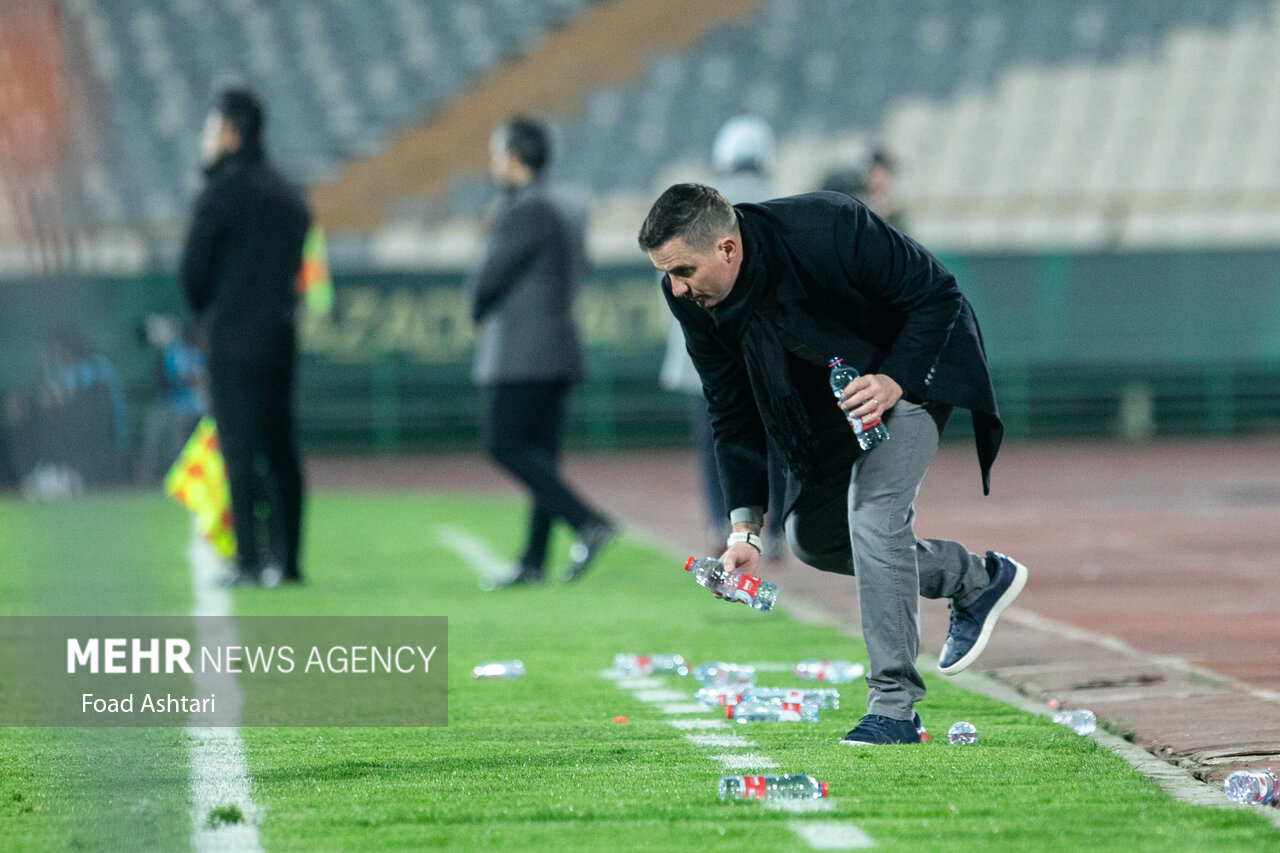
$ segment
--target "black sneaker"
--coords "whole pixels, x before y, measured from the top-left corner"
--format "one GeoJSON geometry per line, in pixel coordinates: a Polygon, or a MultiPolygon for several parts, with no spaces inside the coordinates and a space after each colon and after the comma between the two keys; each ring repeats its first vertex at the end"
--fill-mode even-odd
{"type": "Polygon", "coordinates": [[[987,565],[991,580],[986,590],[965,609],[952,608],[949,631],[939,659],[938,668],[943,675],[953,675],[969,667],[984,650],[999,617],[1024,588],[1028,573],[1026,567],[997,552],[987,551],[987,565]]]}
{"type": "Polygon", "coordinates": [[[915,713],[912,721],[917,731],[921,742],[928,742],[930,737],[918,713],[915,713]]]}
{"type": "Polygon", "coordinates": [[[922,742],[918,726],[918,715],[911,721],[894,719],[880,715],[868,714],[861,719],[857,726],[841,739],[840,744],[854,746],[901,744],[914,744],[922,742]]]}
{"type": "Polygon", "coordinates": [[[580,534],[579,539],[570,548],[570,563],[563,573],[563,579],[567,582],[575,581],[581,577],[604,549],[618,536],[618,530],[608,521],[602,520],[588,524],[580,534]]]}
{"type": "Polygon", "coordinates": [[[544,579],[543,569],[520,564],[514,573],[506,577],[494,577],[488,576],[480,578],[480,585],[483,590],[490,591],[511,587],[539,585],[544,579]]]}
{"type": "Polygon", "coordinates": [[[259,586],[261,582],[260,573],[256,571],[245,570],[235,566],[228,574],[217,580],[215,585],[220,588],[238,588],[259,586]]]}

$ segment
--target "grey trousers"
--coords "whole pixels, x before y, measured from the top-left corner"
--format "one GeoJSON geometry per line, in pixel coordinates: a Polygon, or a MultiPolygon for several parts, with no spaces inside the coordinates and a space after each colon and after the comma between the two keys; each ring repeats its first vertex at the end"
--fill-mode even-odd
{"type": "Polygon", "coordinates": [[[960,609],[972,603],[990,583],[984,559],[952,541],[916,539],[913,504],[924,475],[937,452],[940,430],[950,409],[899,401],[883,418],[891,438],[870,451],[857,453],[850,466],[837,465],[803,488],[785,523],[791,551],[803,562],[821,570],[855,576],[863,635],[869,658],[867,712],[901,720],[912,720],[914,704],[925,696],[925,686],[915,664],[919,651],[919,597],[947,599],[960,609]]]}

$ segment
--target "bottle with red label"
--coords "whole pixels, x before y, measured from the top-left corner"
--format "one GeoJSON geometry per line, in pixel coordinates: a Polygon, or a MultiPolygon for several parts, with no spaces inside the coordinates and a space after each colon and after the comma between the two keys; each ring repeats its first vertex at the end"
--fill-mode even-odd
{"type": "Polygon", "coordinates": [[[798,701],[763,699],[743,696],[737,704],[726,705],[725,716],[739,723],[764,722],[807,722],[814,723],[818,722],[819,708],[817,704],[798,701]]]}
{"type": "MultiPolygon", "coordinates": [[[[890,438],[887,428],[879,418],[865,422],[851,413],[842,411],[854,432],[860,448],[865,452],[890,438]]],[[[842,357],[831,358],[828,366],[831,368],[830,377],[830,387],[837,400],[842,400],[845,387],[860,376],[856,369],[844,364],[842,357]]]]}
{"type": "Polygon", "coordinates": [[[777,586],[740,570],[727,570],[720,561],[710,557],[699,558],[689,557],[684,570],[692,572],[697,582],[708,589],[721,595],[727,599],[744,603],[757,610],[763,612],[769,611],[777,599],[777,586]]]}
{"type": "Polygon", "coordinates": [[[719,795],[721,799],[817,799],[829,796],[827,782],[822,782],[811,776],[802,774],[788,774],[786,775],[734,776],[723,777],[719,783],[719,795]]]}
{"type": "Polygon", "coordinates": [[[860,664],[842,660],[805,660],[797,664],[795,671],[796,678],[820,681],[831,683],[848,683],[865,675],[865,667],[860,664]]]}

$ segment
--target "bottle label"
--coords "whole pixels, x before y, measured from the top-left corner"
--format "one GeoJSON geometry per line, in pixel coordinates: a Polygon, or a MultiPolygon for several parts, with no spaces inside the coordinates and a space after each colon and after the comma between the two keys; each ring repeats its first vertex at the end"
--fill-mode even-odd
{"type": "Polygon", "coordinates": [[[636,666],[638,673],[646,675],[652,673],[652,667],[650,657],[646,655],[641,655],[636,658],[636,666]]]}
{"type": "Polygon", "coordinates": [[[764,799],[766,796],[766,785],[764,776],[744,776],[744,799],[764,799]]]}
{"type": "Polygon", "coordinates": [[[737,591],[745,595],[747,599],[753,599],[758,589],[760,582],[759,578],[744,573],[738,582],[737,587],[737,591]]]}
{"type": "Polygon", "coordinates": [[[784,701],[781,705],[781,711],[779,715],[780,721],[796,722],[801,720],[801,705],[797,702],[790,702],[784,701]]]}

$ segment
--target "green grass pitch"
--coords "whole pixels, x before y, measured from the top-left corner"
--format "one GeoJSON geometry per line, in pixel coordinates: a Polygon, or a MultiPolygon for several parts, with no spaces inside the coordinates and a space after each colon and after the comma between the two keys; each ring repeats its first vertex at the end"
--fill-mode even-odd
{"type": "MultiPolygon", "coordinates": [[[[307,522],[308,585],[297,589],[236,591],[236,615],[446,615],[449,620],[449,726],[441,728],[246,728],[242,734],[265,851],[398,850],[809,850],[792,825],[809,820],[855,825],[882,850],[1254,850],[1280,845],[1276,829],[1249,811],[1196,808],[1175,802],[1105,749],[1056,725],[926,676],[931,694],[919,709],[935,740],[921,747],[852,749],[836,744],[862,713],[863,685],[844,685],[841,711],[825,711],[817,724],[757,724],[733,728],[783,772],[808,772],[829,782],[832,811],[800,815],[717,799],[716,781],[727,772],[712,756],[733,750],[695,745],[660,710],[601,675],[617,652],[677,652],[689,659],[793,662],[814,656],[866,660],[859,641],[786,617],[787,589],[770,615],[716,601],[681,571],[681,558],[622,541],[579,584],[482,593],[473,568],[441,542],[441,525],[466,531],[503,555],[515,551],[523,510],[513,501],[422,494],[322,493],[313,498],[307,522]],[[479,661],[522,658],[529,674],[520,681],[475,681],[468,673],[479,661]],[[982,739],[976,747],[948,747],[944,731],[961,718],[975,723],[982,739]]],[[[182,728],[104,729],[0,728],[0,850],[191,850],[187,740],[182,728]]],[[[0,618],[8,614],[185,614],[192,608],[185,513],[160,497],[121,495],[42,505],[0,499],[0,618]]],[[[661,687],[693,694],[693,680],[668,677],[661,687]]],[[[786,673],[767,673],[762,683],[795,683],[786,673]]]]}

